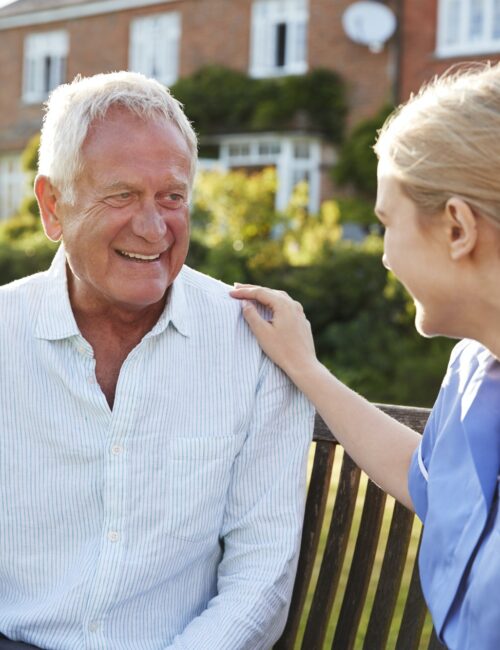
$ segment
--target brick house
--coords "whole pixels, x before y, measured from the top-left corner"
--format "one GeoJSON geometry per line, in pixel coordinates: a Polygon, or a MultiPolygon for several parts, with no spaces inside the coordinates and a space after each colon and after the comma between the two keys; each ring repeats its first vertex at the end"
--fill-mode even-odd
{"type": "Polygon", "coordinates": [[[404,101],[425,82],[456,64],[463,61],[500,61],[500,2],[496,0],[402,0],[400,23],[400,41],[399,100],[404,101]]]}
{"type": "MultiPolygon", "coordinates": [[[[10,216],[26,193],[26,180],[21,170],[20,155],[28,139],[40,129],[43,102],[51,89],[79,74],[86,75],[120,69],[140,71],[168,85],[208,64],[222,64],[258,78],[302,73],[315,68],[329,68],[340,74],[348,84],[349,125],[372,115],[391,97],[394,88],[396,64],[394,40],[376,54],[348,39],[341,26],[341,15],[353,0],[16,0],[0,9],[0,76],[2,91],[0,95],[0,219],[10,216]]],[[[286,133],[243,133],[227,134],[219,138],[219,163],[222,168],[276,165],[280,181],[277,202],[278,207],[284,206],[296,181],[306,177],[310,185],[310,208],[314,211],[329,191],[329,170],[336,154],[317,133],[296,130],[286,133]]]]}

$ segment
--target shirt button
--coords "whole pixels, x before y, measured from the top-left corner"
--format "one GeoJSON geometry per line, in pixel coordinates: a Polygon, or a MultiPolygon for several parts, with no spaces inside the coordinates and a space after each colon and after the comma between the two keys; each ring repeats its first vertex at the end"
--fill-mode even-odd
{"type": "Polygon", "coordinates": [[[113,445],[111,450],[113,455],[120,455],[123,451],[123,447],[120,445],[113,445]]]}
{"type": "Polygon", "coordinates": [[[93,621],[89,623],[88,628],[91,632],[96,632],[99,628],[99,622],[95,621],[93,621]]]}
{"type": "Polygon", "coordinates": [[[119,539],[119,533],[116,531],[109,531],[107,536],[110,542],[117,542],[119,539]]]}

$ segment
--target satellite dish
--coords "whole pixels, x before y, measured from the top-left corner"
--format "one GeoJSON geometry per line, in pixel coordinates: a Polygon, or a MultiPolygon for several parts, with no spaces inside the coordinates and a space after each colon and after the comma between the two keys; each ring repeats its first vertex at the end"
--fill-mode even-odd
{"type": "Polygon", "coordinates": [[[377,1],[370,0],[356,2],[349,6],[344,12],[342,16],[342,25],[345,32],[351,40],[360,44],[367,45],[372,52],[380,52],[383,48],[384,43],[391,37],[395,30],[396,26],[396,19],[394,14],[391,9],[377,1]]]}

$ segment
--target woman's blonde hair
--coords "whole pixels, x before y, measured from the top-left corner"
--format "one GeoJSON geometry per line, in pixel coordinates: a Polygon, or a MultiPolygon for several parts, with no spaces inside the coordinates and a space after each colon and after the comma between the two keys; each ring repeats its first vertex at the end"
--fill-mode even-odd
{"type": "Polygon", "coordinates": [[[380,160],[388,161],[408,195],[424,213],[433,214],[442,211],[451,196],[460,196],[477,212],[500,223],[500,64],[480,64],[452,69],[423,88],[405,104],[396,109],[381,129],[374,149],[380,160]]]}
{"type": "Polygon", "coordinates": [[[94,120],[103,118],[112,105],[121,105],[143,119],[161,119],[178,127],[186,142],[191,155],[190,180],[192,184],[195,172],[197,159],[197,140],[196,135],[180,104],[162,84],[141,74],[125,71],[104,74],[98,74],[91,77],[76,77],[72,83],[61,85],[52,92],[47,102],[40,142],[38,172],[50,178],[51,182],[58,188],[66,202],[73,203],[75,198],[74,185],[82,168],[81,150],[89,129],[94,120]]]}

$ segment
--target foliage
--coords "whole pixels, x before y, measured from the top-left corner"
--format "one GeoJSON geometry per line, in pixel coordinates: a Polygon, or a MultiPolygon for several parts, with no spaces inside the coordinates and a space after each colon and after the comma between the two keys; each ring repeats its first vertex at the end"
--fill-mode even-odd
{"type": "Polygon", "coordinates": [[[0,224],[0,284],[4,284],[21,277],[46,269],[50,264],[57,246],[46,238],[41,227],[39,218],[28,211],[26,211],[0,224]]]}
{"type": "Polygon", "coordinates": [[[393,107],[385,106],[380,109],[377,115],[358,124],[344,142],[340,150],[338,162],[334,169],[333,174],[335,182],[340,185],[347,185],[365,198],[373,200],[376,194],[377,172],[377,160],[373,148],[377,132],[382,126],[393,107]]]}
{"type": "Polygon", "coordinates": [[[40,135],[41,134],[37,133],[29,140],[22,154],[21,159],[22,166],[25,171],[32,173],[33,177],[37,170],[38,160],[38,150],[40,142],[40,135]]]}
{"type": "Polygon", "coordinates": [[[288,208],[282,216],[272,211],[272,171],[267,171],[248,180],[238,172],[223,174],[207,173],[195,200],[196,226],[194,236],[198,268],[229,283],[235,281],[256,283],[283,289],[302,303],[312,325],[319,357],[344,381],[371,400],[427,406],[431,405],[437,393],[453,342],[440,338],[425,340],[415,332],[413,302],[400,284],[381,264],[383,242],[381,236],[373,235],[358,244],[341,240],[342,206],[332,200],[323,205],[319,215],[308,215],[304,207],[307,203],[305,187],[299,185],[288,208]],[[254,210],[261,210],[260,218],[255,216],[254,210]],[[202,216],[196,212],[202,207],[202,216]],[[221,226],[230,223],[226,230],[221,226]],[[204,246],[205,254],[199,255],[204,246]],[[248,225],[252,236],[248,236],[248,225]]]}
{"type": "Polygon", "coordinates": [[[380,231],[379,224],[374,212],[374,201],[364,199],[357,197],[339,197],[337,200],[342,217],[341,218],[341,223],[353,223],[357,224],[367,233],[380,231]]]}
{"type": "MultiPolygon", "coordinates": [[[[44,235],[39,216],[38,206],[34,196],[29,196],[24,199],[17,213],[10,219],[0,223],[0,284],[4,284],[24,276],[46,269],[50,264],[57,246],[48,240],[44,235]]],[[[31,138],[22,155],[22,165],[24,170],[30,174],[33,181],[37,167],[39,135],[37,134],[31,138]]]]}
{"type": "MultiPolygon", "coordinates": [[[[340,378],[371,400],[429,406],[435,397],[452,343],[442,339],[424,340],[415,332],[413,303],[402,287],[381,265],[382,239],[374,234],[358,244],[342,240],[343,207],[334,201],[324,202],[318,215],[307,213],[307,185],[298,186],[287,209],[282,214],[274,210],[276,179],[274,171],[265,170],[249,177],[239,172],[220,173],[206,172],[199,177],[192,212],[192,241],[188,261],[194,267],[231,284],[235,281],[256,283],[283,289],[304,305],[314,332],[318,355],[340,378]]],[[[21,213],[0,225],[0,284],[48,267],[56,247],[45,238],[38,218],[25,208],[21,213]]]]}
{"type": "Polygon", "coordinates": [[[280,130],[297,127],[306,128],[321,132],[333,142],[342,142],[347,107],[343,82],[337,74],[328,70],[316,69],[304,75],[265,79],[253,79],[242,73],[219,66],[208,66],[199,70],[190,77],[180,79],[171,89],[174,96],[182,103],[189,118],[200,135],[250,130],[280,130]]]}

